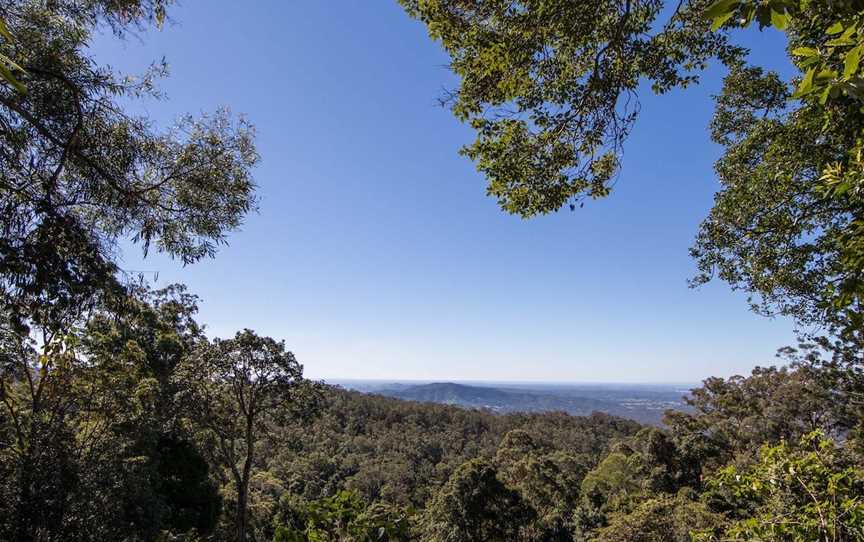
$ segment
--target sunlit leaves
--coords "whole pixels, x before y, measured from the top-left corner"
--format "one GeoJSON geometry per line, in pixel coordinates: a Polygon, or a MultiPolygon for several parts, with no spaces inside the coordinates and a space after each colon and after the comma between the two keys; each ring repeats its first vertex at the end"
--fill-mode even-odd
{"type": "MultiPolygon", "coordinates": [[[[860,303],[864,298],[862,228],[857,226],[863,200],[856,195],[864,172],[862,160],[864,81],[861,59],[864,48],[864,5],[860,2],[810,2],[806,0],[763,1],[750,0],[733,2],[719,0],[708,8],[703,15],[724,31],[758,22],[760,28],[773,27],[787,34],[791,60],[800,71],[786,107],[765,111],[763,117],[752,116],[750,124],[733,127],[743,138],[724,137],[718,141],[728,146],[718,168],[724,187],[700,233],[694,253],[703,268],[756,295],[754,305],[764,309],[769,305],[808,321],[850,331],[860,319],[860,303]],[[778,201],[775,206],[764,200],[757,208],[750,201],[769,193],[778,201]],[[789,193],[775,190],[772,186],[788,186],[789,193]]],[[[739,80],[723,92],[743,95],[748,91],[739,80]]],[[[742,102],[737,105],[742,112],[750,107],[742,102]]]]}
{"type": "MultiPolygon", "coordinates": [[[[19,81],[15,74],[20,74],[26,71],[5,54],[0,53],[0,79],[10,85],[22,94],[26,94],[27,90],[25,85],[19,81]]],[[[14,38],[5,21],[0,16],[0,37],[2,37],[6,45],[10,44],[14,42],[14,38]]]]}
{"type": "Polygon", "coordinates": [[[525,0],[517,2],[494,0],[400,0],[409,14],[425,22],[431,37],[440,42],[450,57],[450,69],[460,78],[460,86],[443,99],[457,118],[471,125],[478,137],[462,149],[489,181],[487,191],[507,211],[527,218],[609,195],[619,171],[621,151],[639,112],[637,89],[646,81],[656,93],[693,84],[710,58],[729,60],[741,52],[727,45],[724,37],[707,32],[707,26],[688,3],[667,20],[663,20],[663,0],[576,2],[568,0],[525,0]]]}
{"type": "Polygon", "coordinates": [[[864,502],[860,497],[864,488],[864,471],[849,464],[836,444],[817,432],[803,436],[799,447],[787,442],[764,446],[755,465],[743,468],[732,465],[720,470],[711,481],[712,491],[720,498],[727,500],[732,508],[752,509],[753,513],[726,526],[724,536],[717,538],[707,533],[696,536],[697,541],[728,540],[759,540],[767,542],[779,542],[793,540],[858,540],[864,532],[864,502]]]}

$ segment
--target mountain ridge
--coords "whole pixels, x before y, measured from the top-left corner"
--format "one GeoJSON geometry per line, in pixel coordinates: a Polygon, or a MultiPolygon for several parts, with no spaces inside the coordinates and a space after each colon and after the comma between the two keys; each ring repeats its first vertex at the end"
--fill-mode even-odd
{"type": "Polygon", "coordinates": [[[479,386],[444,381],[412,385],[400,385],[396,387],[383,387],[371,393],[409,401],[455,405],[465,408],[481,409],[499,413],[526,412],[550,412],[559,411],[578,416],[586,416],[596,412],[602,412],[653,425],[661,425],[663,414],[669,408],[680,409],[685,408],[683,401],[673,400],[670,394],[640,397],[632,392],[624,394],[609,392],[610,398],[588,397],[578,390],[552,389],[548,390],[479,386]]]}

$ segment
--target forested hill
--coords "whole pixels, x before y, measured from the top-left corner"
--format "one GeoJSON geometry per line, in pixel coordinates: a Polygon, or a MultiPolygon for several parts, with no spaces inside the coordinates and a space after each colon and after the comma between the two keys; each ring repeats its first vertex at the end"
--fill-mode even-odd
{"type": "Polygon", "coordinates": [[[314,499],[330,495],[341,489],[357,490],[366,502],[379,501],[422,508],[426,502],[460,465],[469,460],[494,457],[503,438],[510,430],[523,430],[544,450],[565,452],[579,458],[587,466],[595,464],[608,450],[612,441],[633,435],[643,427],[632,421],[600,413],[585,417],[576,417],[561,413],[514,413],[502,415],[445,405],[405,401],[326,386],[321,413],[311,425],[290,425],[278,428],[272,436],[279,446],[262,454],[271,466],[270,470],[279,480],[279,485],[303,500],[314,499]]]}
{"type": "Polygon", "coordinates": [[[406,400],[456,405],[461,407],[485,409],[500,413],[521,412],[564,412],[576,416],[587,416],[596,411],[634,420],[644,424],[661,425],[665,410],[686,410],[687,406],[683,400],[684,391],[670,387],[666,388],[647,389],[643,387],[596,386],[518,387],[500,387],[467,385],[458,383],[444,382],[393,387],[384,387],[373,391],[379,394],[406,400]]]}

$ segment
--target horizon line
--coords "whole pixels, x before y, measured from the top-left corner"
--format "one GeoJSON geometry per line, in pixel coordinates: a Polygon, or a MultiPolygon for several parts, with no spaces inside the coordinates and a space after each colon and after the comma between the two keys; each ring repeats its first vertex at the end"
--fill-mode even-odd
{"type": "Polygon", "coordinates": [[[310,379],[327,383],[344,382],[372,382],[395,383],[475,383],[498,384],[532,384],[563,385],[642,385],[649,386],[654,385],[677,386],[702,386],[702,381],[696,382],[674,381],[589,381],[567,380],[502,380],[468,379],[404,378],[381,378],[359,377],[338,377],[332,378],[320,377],[310,379]]]}

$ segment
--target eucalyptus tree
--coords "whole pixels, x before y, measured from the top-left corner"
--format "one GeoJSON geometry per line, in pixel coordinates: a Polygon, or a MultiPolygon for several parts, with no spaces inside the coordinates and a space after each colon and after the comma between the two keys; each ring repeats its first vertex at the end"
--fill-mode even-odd
{"type": "Polygon", "coordinates": [[[291,352],[285,350],[284,342],[278,342],[268,337],[260,337],[250,330],[244,330],[231,339],[215,341],[201,345],[198,352],[181,363],[175,375],[175,380],[191,421],[215,462],[227,472],[236,493],[234,516],[235,539],[239,542],[247,540],[249,484],[256,455],[256,442],[265,435],[269,423],[275,418],[305,414],[312,404],[302,377],[302,367],[291,352]]]}
{"type": "Polygon", "coordinates": [[[1,41],[2,53],[23,70],[15,74],[27,93],[9,84],[0,84],[0,300],[4,312],[23,333],[31,326],[68,327],[75,308],[84,306],[117,282],[117,241],[131,238],[147,252],[156,249],[188,263],[213,255],[217,247],[255,205],[251,171],[257,160],[252,125],[223,109],[198,117],[186,116],[162,130],[148,117],[129,113],[128,103],[133,100],[162,97],[156,82],[168,73],[165,63],[157,63],[141,76],[126,76],[98,64],[87,51],[96,28],[111,28],[119,37],[130,31],[141,32],[165,19],[169,0],[60,0],[49,2],[13,0],[0,5],[0,16],[13,39],[1,41]]]}
{"type": "Polygon", "coordinates": [[[2,535],[13,539],[76,540],[155,536],[159,529],[207,528],[214,521],[180,503],[186,498],[167,480],[169,472],[208,499],[206,463],[198,462],[176,429],[169,375],[199,339],[200,330],[191,318],[194,308],[182,294],[171,302],[124,287],[118,264],[118,242],[130,238],[146,252],[157,249],[190,264],[212,254],[255,205],[252,170],[257,160],[252,125],[222,109],[199,117],[185,116],[163,130],[145,116],[129,113],[131,101],[162,97],[156,82],[168,72],[164,63],[158,63],[141,76],[126,76],[97,63],[88,49],[96,29],[109,29],[120,39],[129,32],[142,33],[166,20],[170,0],[11,0],[0,5],[0,283],[0,469],[3,475],[2,535]]]}

